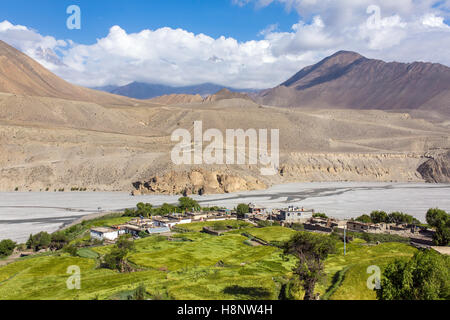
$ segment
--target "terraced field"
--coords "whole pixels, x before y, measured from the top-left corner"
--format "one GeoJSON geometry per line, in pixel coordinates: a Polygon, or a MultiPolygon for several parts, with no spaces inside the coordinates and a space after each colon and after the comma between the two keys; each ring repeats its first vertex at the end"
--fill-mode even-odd
{"type": "MultiPolygon", "coordinates": [[[[186,299],[278,299],[283,286],[292,278],[291,270],[295,263],[294,257],[284,259],[281,249],[274,246],[249,246],[243,233],[268,241],[284,241],[293,235],[296,231],[280,227],[255,228],[248,227],[240,230],[236,230],[219,237],[197,232],[182,233],[175,235],[171,241],[164,237],[154,236],[136,241],[136,250],[128,256],[128,260],[140,268],[138,272],[121,274],[114,271],[99,268],[99,257],[109,251],[111,247],[107,246],[78,250],[79,257],[71,257],[66,254],[60,254],[22,259],[0,269],[0,299],[116,299],[143,283],[149,294],[155,298],[186,299]],[[81,271],[81,290],[68,290],[66,284],[68,277],[67,268],[74,265],[79,266],[81,271]]],[[[329,299],[375,299],[375,292],[366,288],[366,281],[370,275],[366,273],[368,266],[377,265],[382,269],[389,262],[396,258],[412,256],[416,250],[406,244],[388,243],[375,246],[369,246],[359,239],[348,245],[347,254],[344,258],[342,244],[339,245],[338,253],[330,256],[326,262],[327,279],[317,287],[317,291],[329,299]]],[[[198,229],[198,225],[191,225],[192,230],[198,229]]],[[[296,296],[301,297],[301,289],[296,296]]]]}

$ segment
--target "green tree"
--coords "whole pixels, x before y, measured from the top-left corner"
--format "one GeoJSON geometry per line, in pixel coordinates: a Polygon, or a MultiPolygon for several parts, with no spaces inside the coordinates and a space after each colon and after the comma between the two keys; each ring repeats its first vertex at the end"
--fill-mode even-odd
{"type": "Polygon", "coordinates": [[[304,300],[314,300],[314,292],[317,282],[325,277],[324,268],[324,261],[328,256],[330,254],[336,252],[336,240],[328,235],[317,234],[308,232],[300,232],[294,235],[290,240],[285,243],[283,247],[285,255],[291,254],[297,257],[298,261],[293,271],[298,278],[305,292],[304,300]]]}
{"type": "Polygon", "coordinates": [[[364,223],[372,223],[372,221],[369,215],[365,214],[355,219],[355,221],[356,221],[364,223]]]}
{"type": "Polygon", "coordinates": [[[130,235],[122,235],[116,242],[115,246],[111,250],[111,251],[103,257],[103,266],[112,270],[116,269],[120,272],[125,272],[129,267],[126,261],[126,257],[130,251],[134,251],[135,247],[134,242],[130,239],[130,235]]]}
{"type": "Polygon", "coordinates": [[[191,210],[200,211],[201,209],[201,207],[197,201],[189,197],[182,197],[178,199],[179,202],[178,207],[183,211],[187,210],[191,210]]]}
{"type": "Polygon", "coordinates": [[[426,215],[426,219],[428,224],[435,229],[435,233],[433,236],[433,240],[436,245],[441,246],[446,246],[450,245],[450,214],[442,210],[436,208],[436,209],[429,209],[426,215]]]}
{"type": "Polygon", "coordinates": [[[177,207],[174,206],[166,203],[164,203],[157,211],[159,215],[165,215],[176,212],[177,211],[177,207]]]}
{"type": "Polygon", "coordinates": [[[16,243],[9,239],[5,239],[5,240],[0,241],[0,257],[7,257],[11,255],[16,247],[16,243]]]}
{"type": "Polygon", "coordinates": [[[132,239],[131,241],[131,235],[127,234],[120,236],[116,242],[115,246],[120,249],[124,249],[128,251],[132,251],[135,249],[135,245],[133,241],[132,239]]]}
{"type": "Polygon", "coordinates": [[[137,204],[136,216],[139,216],[148,217],[152,215],[152,210],[153,206],[149,203],[142,203],[142,202],[137,204]]]}
{"type": "Polygon", "coordinates": [[[245,216],[245,214],[249,213],[250,209],[249,205],[245,204],[239,204],[236,209],[237,215],[240,218],[244,218],[245,216]]]}
{"type": "Polygon", "coordinates": [[[59,250],[63,248],[69,241],[67,237],[64,233],[60,232],[59,232],[51,235],[51,241],[49,247],[52,250],[59,250]]]}
{"type": "Polygon", "coordinates": [[[404,223],[411,224],[416,223],[416,224],[420,223],[418,220],[414,219],[411,215],[405,214],[401,212],[393,212],[388,215],[388,222],[391,223],[395,223],[400,224],[404,223]]]}
{"type": "Polygon", "coordinates": [[[51,240],[51,235],[46,232],[41,232],[35,235],[31,235],[26,243],[27,248],[36,251],[38,251],[42,249],[46,249],[50,246],[51,240]]]}
{"type": "Polygon", "coordinates": [[[125,271],[125,258],[129,252],[125,249],[121,249],[116,247],[113,247],[109,253],[104,256],[103,261],[103,265],[107,268],[112,269],[110,270],[115,270],[115,269],[121,272],[125,271]]]}
{"type": "Polygon", "coordinates": [[[441,255],[433,250],[427,250],[416,253],[413,258],[408,261],[402,260],[397,260],[387,266],[383,273],[383,277],[381,281],[381,289],[377,291],[377,298],[381,300],[450,300],[450,257],[441,255]]]}
{"type": "Polygon", "coordinates": [[[376,224],[379,223],[384,223],[388,222],[388,215],[386,212],[382,211],[374,211],[370,214],[370,218],[372,222],[376,224]]]}

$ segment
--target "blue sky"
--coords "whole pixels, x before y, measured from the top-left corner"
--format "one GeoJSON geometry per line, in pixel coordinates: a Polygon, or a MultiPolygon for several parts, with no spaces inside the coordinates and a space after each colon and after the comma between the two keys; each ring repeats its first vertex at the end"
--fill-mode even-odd
{"type": "Polygon", "coordinates": [[[20,50],[66,80],[84,86],[122,85],[135,81],[180,86],[210,82],[232,87],[264,89],[280,84],[304,67],[315,63],[340,50],[352,50],[370,58],[409,63],[415,61],[437,62],[450,66],[450,0],[201,0],[2,0],[0,4],[0,39],[20,50]],[[69,30],[66,26],[68,6],[74,4],[81,8],[81,30],[69,30]]]}
{"type": "Polygon", "coordinates": [[[15,0],[13,1],[0,1],[1,20],[7,20],[14,24],[25,25],[38,31],[42,34],[48,34],[60,39],[69,38],[79,43],[92,44],[99,38],[104,37],[112,25],[119,25],[129,33],[138,32],[144,29],[157,29],[163,27],[180,28],[196,33],[204,33],[216,38],[221,36],[232,37],[240,41],[246,41],[261,37],[257,34],[269,25],[278,24],[280,30],[289,31],[292,25],[298,22],[298,13],[294,10],[287,10],[281,3],[272,3],[269,7],[257,8],[253,6],[240,6],[233,4],[231,0],[120,0],[110,0],[106,1],[98,0],[15,0]],[[69,30],[65,27],[67,18],[66,9],[71,4],[76,4],[81,8],[82,16],[82,30],[69,30]]]}

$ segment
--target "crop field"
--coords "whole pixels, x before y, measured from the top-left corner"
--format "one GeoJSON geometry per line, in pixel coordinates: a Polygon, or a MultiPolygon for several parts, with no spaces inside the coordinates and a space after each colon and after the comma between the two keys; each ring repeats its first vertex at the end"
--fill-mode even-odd
{"type": "Polygon", "coordinates": [[[197,222],[189,224],[181,225],[177,226],[177,229],[185,231],[195,232],[199,232],[200,231],[205,227],[210,227],[215,230],[227,230],[229,226],[230,227],[234,229],[239,229],[252,226],[250,223],[244,221],[236,220],[225,220],[221,221],[215,221],[201,222],[197,222]]]}
{"type": "MultiPolygon", "coordinates": [[[[197,300],[220,299],[278,299],[283,285],[290,281],[295,261],[294,257],[284,257],[281,250],[274,246],[249,246],[243,233],[269,241],[286,241],[296,232],[294,230],[278,227],[256,228],[248,226],[244,229],[236,230],[219,237],[199,232],[188,232],[177,234],[169,241],[166,237],[153,236],[135,241],[136,249],[128,255],[128,260],[140,269],[132,273],[122,273],[101,268],[99,258],[110,250],[111,246],[80,249],[77,257],[56,253],[51,255],[21,259],[0,269],[0,299],[118,299],[122,298],[141,284],[145,285],[147,292],[155,299],[192,299],[197,300]],[[71,276],[67,272],[68,266],[79,266],[81,273],[81,290],[67,290],[66,280],[71,276]]],[[[389,262],[397,258],[411,257],[417,249],[401,243],[387,243],[376,246],[369,246],[361,240],[356,240],[347,246],[347,255],[343,257],[343,244],[339,244],[338,252],[328,258],[325,264],[327,280],[317,286],[317,291],[329,299],[375,299],[375,292],[366,288],[366,281],[370,275],[366,273],[368,266],[377,265],[382,269],[389,262]]],[[[297,297],[302,298],[301,289],[297,289],[297,297]]],[[[198,230],[199,226],[194,224],[193,230],[198,230]]]]}
{"type": "Polygon", "coordinates": [[[267,242],[278,241],[287,241],[297,232],[292,229],[290,229],[278,226],[270,226],[272,227],[258,228],[253,228],[248,230],[247,233],[254,237],[258,238],[267,242]]]}

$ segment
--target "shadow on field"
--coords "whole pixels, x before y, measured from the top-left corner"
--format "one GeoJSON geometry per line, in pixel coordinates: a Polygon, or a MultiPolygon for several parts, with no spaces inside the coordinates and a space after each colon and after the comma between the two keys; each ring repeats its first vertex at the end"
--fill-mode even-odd
{"type": "Polygon", "coordinates": [[[227,287],[222,291],[226,294],[237,295],[242,295],[251,296],[251,297],[260,299],[269,298],[271,294],[268,290],[263,288],[257,287],[243,287],[236,285],[231,286],[227,287]]]}

